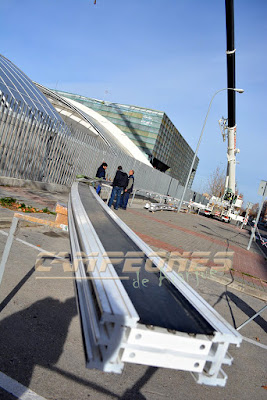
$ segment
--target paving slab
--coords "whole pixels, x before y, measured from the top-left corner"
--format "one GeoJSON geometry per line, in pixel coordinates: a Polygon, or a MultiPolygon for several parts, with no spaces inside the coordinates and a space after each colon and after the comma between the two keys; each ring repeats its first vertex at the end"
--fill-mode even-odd
{"type": "MultiPolygon", "coordinates": [[[[246,400],[266,398],[266,351],[267,347],[266,330],[266,311],[239,331],[245,338],[239,349],[232,345],[229,352],[234,358],[234,365],[223,368],[228,375],[228,381],[225,388],[198,386],[188,372],[129,364],[125,365],[122,375],[111,374],[86,369],[79,321],[71,273],[65,272],[62,263],[53,264],[49,273],[36,271],[35,264],[39,251],[43,249],[58,254],[69,254],[69,239],[67,233],[46,227],[29,225],[21,228],[18,234],[19,241],[15,241],[11,249],[0,291],[0,371],[24,386],[26,396],[28,388],[48,400],[99,399],[136,399],[159,400],[163,398],[174,400],[181,399],[226,400],[239,399],[246,400]]],[[[146,218],[148,212],[139,208],[140,216],[135,212],[118,210],[117,214],[134,230],[147,237],[148,245],[154,241],[154,249],[165,248],[160,245],[166,243],[170,247],[168,251],[179,248],[190,253],[209,249],[213,253],[225,249],[230,252],[228,245],[242,248],[246,238],[230,227],[226,232],[214,221],[209,223],[204,219],[194,215],[162,213],[152,215],[156,220],[146,218]],[[210,230],[214,231],[214,241],[206,239],[210,230]],[[187,229],[200,235],[189,235],[187,229]]],[[[234,288],[193,274],[184,277],[194,289],[232,325],[237,327],[262,308],[266,302],[234,288]]],[[[0,398],[4,400],[13,400],[15,397],[0,388],[0,398]]],[[[11,218],[13,213],[0,208],[0,217],[11,218]]],[[[0,254],[4,249],[6,237],[0,233],[0,254]]],[[[55,202],[61,197],[54,193],[46,198],[55,202]]],[[[17,192],[23,199],[28,193],[17,192]]],[[[51,267],[51,259],[46,259],[46,265],[51,267]]],[[[254,248],[251,254],[259,255],[254,248]]],[[[9,228],[2,228],[3,232],[7,233],[9,228]]],[[[67,194],[61,201],[67,200],[67,194]]],[[[37,194],[43,199],[42,193],[37,194]]]]}
{"type": "MultiPolygon", "coordinates": [[[[86,370],[78,315],[74,295],[72,279],[59,279],[65,277],[62,265],[56,264],[50,276],[35,271],[34,263],[39,251],[17,242],[11,251],[0,292],[0,371],[46,399],[53,400],[67,400],[92,398],[103,399],[146,399],[150,400],[166,398],[173,400],[178,398],[195,399],[235,399],[265,399],[266,393],[262,387],[266,384],[264,369],[266,357],[266,350],[245,340],[239,349],[231,347],[230,352],[234,357],[234,366],[224,368],[229,377],[226,388],[216,388],[196,385],[190,373],[165,369],[128,364],[121,375],[103,373],[97,370],[86,370]]],[[[260,300],[213,282],[191,276],[189,282],[221,315],[233,325],[238,326],[265,304],[260,300]]],[[[19,238],[50,251],[69,252],[69,241],[66,233],[58,232],[57,236],[44,227],[38,231],[28,228],[22,228],[19,238]]],[[[243,328],[242,334],[258,344],[267,345],[266,334],[266,323],[262,315],[243,328]]],[[[7,400],[15,398],[2,390],[0,399],[7,400]]],[[[4,238],[0,236],[0,251],[4,245],[4,238]]]]}
{"type": "Polygon", "coordinates": [[[205,265],[212,267],[216,266],[216,259],[219,252],[224,252],[231,261],[231,274],[228,270],[223,274],[225,278],[234,279],[245,285],[256,287],[258,289],[266,292],[267,288],[267,263],[266,258],[262,253],[257,244],[253,243],[250,251],[246,250],[249,239],[249,232],[228,224],[196,214],[185,214],[165,211],[153,213],[148,212],[146,209],[135,208],[134,205],[126,210],[118,210],[117,215],[135,231],[144,241],[157,250],[161,249],[171,252],[178,252],[185,258],[189,258],[188,267],[196,252],[203,252],[203,257],[208,260],[205,265]]]}

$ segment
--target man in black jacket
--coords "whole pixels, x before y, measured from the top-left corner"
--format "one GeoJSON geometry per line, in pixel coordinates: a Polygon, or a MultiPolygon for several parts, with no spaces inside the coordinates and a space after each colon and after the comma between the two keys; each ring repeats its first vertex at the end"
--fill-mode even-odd
{"type": "Polygon", "coordinates": [[[128,182],[128,177],[126,173],[122,171],[122,167],[118,165],[118,168],[112,184],[113,187],[111,195],[108,204],[110,208],[116,196],[116,202],[114,208],[116,210],[118,209],[120,202],[122,193],[126,187],[128,182]]]}
{"type": "MultiPolygon", "coordinates": [[[[102,179],[105,180],[105,176],[107,167],[108,166],[106,162],[103,162],[99,168],[98,169],[96,175],[96,177],[102,180],[102,179]]],[[[97,194],[100,194],[101,188],[101,183],[99,183],[96,190],[97,194]]]]}
{"type": "Polygon", "coordinates": [[[134,170],[130,170],[128,179],[128,183],[121,198],[121,200],[120,207],[125,210],[126,210],[130,194],[132,193],[134,184],[134,170]]]}

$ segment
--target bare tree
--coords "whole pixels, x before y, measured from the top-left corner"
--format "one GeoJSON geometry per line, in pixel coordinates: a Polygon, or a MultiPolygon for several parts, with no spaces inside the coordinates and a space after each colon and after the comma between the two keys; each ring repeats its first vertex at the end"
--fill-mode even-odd
{"type": "Polygon", "coordinates": [[[261,218],[263,222],[267,222],[267,200],[265,200],[263,204],[262,210],[261,213],[261,218]]]}
{"type": "Polygon", "coordinates": [[[219,166],[217,166],[217,168],[211,174],[208,180],[208,185],[207,190],[209,194],[217,197],[221,197],[224,193],[225,187],[225,170],[224,170],[219,166]]]}
{"type": "Polygon", "coordinates": [[[256,218],[259,208],[259,203],[254,203],[252,207],[249,214],[251,217],[256,218]]]}
{"type": "MultiPolygon", "coordinates": [[[[260,220],[263,220],[261,221],[266,222],[267,220],[267,199],[265,202],[264,200],[263,206],[261,211],[260,220]]],[[[254,203],[252,207],[249,214],[252,218],[256,218],[259,210],[259,203],[254,203]]]]}

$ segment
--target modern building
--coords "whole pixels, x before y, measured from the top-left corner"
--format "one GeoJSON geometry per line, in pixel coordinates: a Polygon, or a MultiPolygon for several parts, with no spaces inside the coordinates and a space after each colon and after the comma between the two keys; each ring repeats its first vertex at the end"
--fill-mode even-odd
{"type": "MultiPolygon", "coordinates": [[[[135,170],[135,188],[179,198],[184,189],[182,184],[188,174],[193,152],[165,114],[158,111],[129,106],[112,105],[92,99],[91,108],[86,98],[81,101],[81,96],[53,91],[33,81],[22,71],[8,59],[0,54],[0,176],[71,186],[77,175],[95,176],[97,169],[102,162],[108,162],[107,178],[113,179],[119,164],[126,171],[135,170]],[[103,115],[103,110],[108,116],[112,110],[114,123],[103,115]],[[92,106],[97,103],[98,108],[92,106]],[[107,108],[101,110],[102,105],[107,108]],[[178,175],[180,180],[174,178],[178,175]]],[[[186,201],[190,200],[194,194],[189,188],[186,194],[186,201]]]]}
{"type": "MultiPolygon", "coordinates": [[[[57,90],[53,91],[64,97],[75,101],[85,105],[105,117],[127,135],[136,146],[145,154],[155,168],[166,173],[177,180],[183,185],[185,185],[194,154],[193,151],[181,134],[175,126],[164,112],[141,107],[108,102],[57,90]]],[[[198,164],[199,160],[197,157],[195,163],[188,186],[191,187],[198,164]]]]}
{"type": "MultiPolygon", "coordinates": [[[[123,132],[101,115],[85,106],[70,99],[66,99],[52,92],[43,86],[33,81],[8,59],[0,54],[0,176],[7,176],[24,179],[65,184],[71,184],[78,173],[94,177],[98,166],[104,161],[109,163],[109,174],[112,179],[120,160],[127,172],[133,167],[137,170],[142,170],[143,174],[153,172],[153,167],[143,153],[123,132]]],[[[163,175],[162,182],[167,179],[163,175]]],[[[139,173],[141,186],[142,178],[139,173]]]]}

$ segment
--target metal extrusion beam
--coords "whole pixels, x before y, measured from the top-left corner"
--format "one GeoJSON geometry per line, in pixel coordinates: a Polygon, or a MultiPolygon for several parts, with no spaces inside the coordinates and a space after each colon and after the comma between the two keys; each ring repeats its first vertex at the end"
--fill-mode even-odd
{"type": "Polygon", "coordinates": [[[150,203],[144,208],[147,208],[149,212],[162,211],[176,211],[178,207],[178,204],[158,203],[150,203]]]}
{"type": "Polygon", "coordinates": [[[88,368],[97,368],[104,371],[121,372],[125,362],[149,365],[190,371],[198,383],[225,386],[227,377],[222,370],[222,364],[231,364],[232,359],[227,352],[230,343],[240,345],[242,336],[235,330],[157,255],[125,224],[106,205],[94,191],[85,184],[75,182],[72,186],[68,208],[69,212],[69,229],[78,308],[80,316],[87,364],[88,368]],[[137,280],[142,284],[136,287],[137,280]]]}

